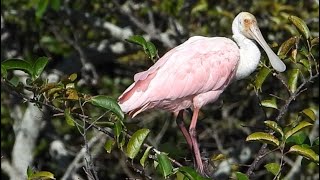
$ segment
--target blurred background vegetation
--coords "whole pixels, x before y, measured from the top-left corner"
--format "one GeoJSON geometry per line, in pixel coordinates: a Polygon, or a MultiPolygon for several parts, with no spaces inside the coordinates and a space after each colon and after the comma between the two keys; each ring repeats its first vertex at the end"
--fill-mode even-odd
{"type": "MultiPolygon", "coordinates": [[[[116,98],[132,83],[134,74],[146,69],[153,64],[139,47],[124,41],[132,35],[141,35],[156,45],[160,57],[166,52],[194,35],[232,37],[231,26],[234,17],[241,11],[247,11],[255,15],[262,33],[275,52],[283,42],[293,36],[299,36],[299,32],[288,20],[289,15],[297,16],[304,20],[310,30],[311,37],[319,37],[319,1],[315,0],[296,1],[292,0],[279,0],[257,1],[252,0],[240,1],[227,0],[221,1],[197,0],[165,0],[139,1],[131,0],[87,1],[75,0],[71,1],[55,0],[3,0],[1,4],[1,61],[11,58],[34,59],[43,56],[50,57],[49,63],[42,78],[52,81],[60,80],[74,73],[78,74],[76,89],[80,92],[92,95],[107,95],[116,98]]],[[[269,97],[271,93],[280,96],[286,92],[280,81],[270,74],[257,95],[254,89],[255,73],[249,78],[232,84],[215,104],[208,105],[202,109],[198,126],[199,139],[202,155],[208,161],[218,154],[222,153],[232,160],[226,168],[218,168],[222,163],[216,163],[215,176],[219,179],[228,179],[233,171],[245,172],[259,150],[260,144],[245,142],[246,137],[252,132],[265,130],[263,121],[275,118],[279,110],[272,108],[262,108],[259,104],[260,100],[269,97]]],[[[38,118],[38,132],[34,142],[22,142],[20,143],[35,143],[31,166],[38,170],[45,170],[54,173],[57,179],[61,178],[84,144],[83,139],[77,128],[67,125],[63,117],[54,115],[53,111],[47,109],[42,111],[45,115],[38,118]]],[[[146,142],[186,165],[192,167],[192,159],[186,143],[169,113],[158,110],[144,113],[133,119],[124,120],[129,133],[143,127],[151,130],[146,142]]],[[[2,160],[13,160],[13,152],[17,136],[16,132],[24,128],[17,125],[31,106],[6,91],[1,90],[1,152],[2,160]]],[[[102,137],[92,148],[93,159],[100,179],[144,178],[121,151],[114,150],[109,154],[102,148],[107,137],[102,137]]],[[[307,90],[291,103],[287,113],[279,123],[283,126],[292,122],[303,109],[311,107],[318,117],[319,82],[317,77],[313,83],[306,86],[307,90]]],[[[290,175],[291,179],[319,179],[319,170],[313,164],[292,172],[297,156],[288,156],[282,174],[293,172],[296,176],[290,175]]],[[[255,171],[254,179],[273,179],[272,175],[261,164],[255,171]]],[[[71,179],[86,179],[81,162],[77,167],[71,179]]],[[[265,162],[278,162],[282,154],[274,153],[265,159],[265,162]]],[[[102,111],[93,108],[85,110],[91,116],[96,116],[102,111]]],[[[289,57],[285,59],[288,69],[296,66],[289,57]]],[[[312,52],[316,60],[319,61],[318,45],[312,52]]],[[[93,130],[89,132],[89,138],[98,136],[98,132],[93,130]]],[[[2,168],[2,178],[9,179],[7,171],[2,168]]],[[[314,130],[308,129],[305,133],[318,133],[318,124],[314,130]]],[[[151,173],[146,168],[146,173],[155,178],[162,177],[151,173]]],[[[24,74],[18,73],[20,78],[25,78],[24,74]]],[[[267,57],[262,52],[262,60],[267,57]]]]}

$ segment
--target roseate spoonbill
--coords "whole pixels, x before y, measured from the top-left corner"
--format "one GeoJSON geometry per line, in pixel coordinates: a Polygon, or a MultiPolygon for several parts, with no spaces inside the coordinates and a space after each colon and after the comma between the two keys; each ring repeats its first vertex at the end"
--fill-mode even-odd
{"type": "Polygon", "coordinates": [[[199,111],[201,107],[209,103],[217,100],[219,96],[232,81],[244,78],[251,74],[257,68],[261,55],[258,47],[252,40],[257,41],[266,53],[274,69],[279,72],[285,71],[286,66],[270,48],[264,39],[258,27],[256,19],[253,15],[247,12],[241,12],[235,18],[232,24],[233,40],[223,37],[209,37],[195,36],[190,38],[185,42],[169,51],[163,56],[152,66],[148,70],[138,73],[134,77],[134,83],[124,91],[118,100],[120,106],[123,111],[133,117],[146,110],[158,108],[173,112],[178,121],[182,110],[189,108],[193,108],[193,113],[188,132],[181,122],[177,122],[193,153],[198,171],[203,172],[203,166],[196,137],[196,125],[199,111]]]}

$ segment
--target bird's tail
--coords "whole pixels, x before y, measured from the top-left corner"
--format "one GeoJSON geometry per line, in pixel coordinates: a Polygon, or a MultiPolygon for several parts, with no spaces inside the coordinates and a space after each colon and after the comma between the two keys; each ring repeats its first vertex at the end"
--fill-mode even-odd
{"type": "Polygon", "coordinates": [[[123,112],[127,114],[132,118],[133,118],[140,113],[147,109],[148,109],[148,103],[142,106],[141,105],[135,106],[134,103],[131,102],[131,100],[123,101],[123,99],[121,95],[118,100],[119,104],[120,107],[123,112]]]}
{"type": "Polygon", "coordinates": [[[127,113],[128,114],[133,117],[142,112],[146,110],[151,108],[150,105],[150,100],[147,93],[148,88],[151,81],[154,77],[156,74],[156,72],[153,72],[142,78],[136,78],[134,83],[130,85],[118,99],[119,104],[123,112],[127,113]]]}
{"type": "Polygon", "coordinates": [[[133,83],[120,97],[119,95],[118,102],[120,107],[123,112],[127,114],[133,118],[134,117],[138,114],[147,109],[148,105],[146,102],[144,94],[144,89],[139,82],[137,83],[133,83]]]}

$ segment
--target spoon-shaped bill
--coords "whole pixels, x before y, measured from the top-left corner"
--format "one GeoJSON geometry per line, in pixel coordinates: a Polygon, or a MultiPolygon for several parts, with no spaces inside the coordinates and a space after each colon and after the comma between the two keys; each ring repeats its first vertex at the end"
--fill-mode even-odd
{"type": "Polygon", "coordinates": [[[264,50],[266,53],[269,59],[272,66],[276,71],[281,72],[285,71],[286,70],[286,66],[285,65],[279,58],[271,49],[267,44],[262,35],[258,27],[253,25],[253,26],[250,27],[249,32],[252,37],[257,41],[264,50]]]}

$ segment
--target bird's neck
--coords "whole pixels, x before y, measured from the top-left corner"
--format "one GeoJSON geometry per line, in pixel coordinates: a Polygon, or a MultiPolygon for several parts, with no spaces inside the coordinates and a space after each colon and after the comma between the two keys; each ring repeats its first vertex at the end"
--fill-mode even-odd
{"type": "Polygon", "coordinates": [[[240,48],[240,59],[236,72],[236,78],[237,80],[242,79],[250,75],[257,67],[258,66],[261,54],[259,49],[255,43],[251,40],[239,33],[233,34],[233,38],[236,42],[240,48]]]}

